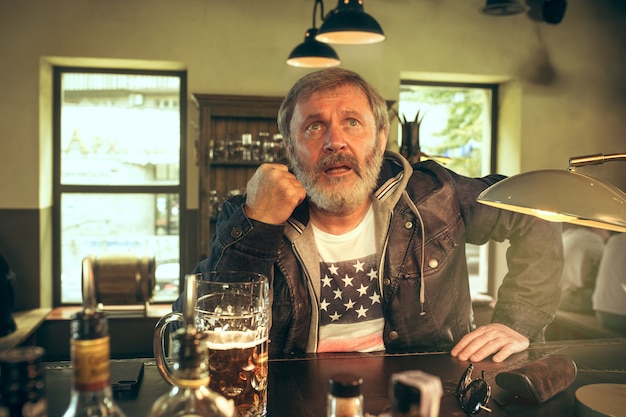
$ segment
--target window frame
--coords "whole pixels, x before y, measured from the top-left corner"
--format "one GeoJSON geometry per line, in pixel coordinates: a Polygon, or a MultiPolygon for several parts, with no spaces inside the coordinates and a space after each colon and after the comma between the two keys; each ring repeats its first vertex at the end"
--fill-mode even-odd
{"type": "Polygon", "coordinates": [[[189,243],[184,234],[187,229],[187,158],[186,133],[187,117],[187,71],[88,67],[54,66],[53,71],[52,119],[53,131],[53,169],[52,246],[53,288],[53,307],[77,305],[77,303],[62,301],[62,261],[61,198],[64,193],[111,194],[178,194],[180,211],[179,216],[179,293],[182,283],[181,275],[184,265],[189,243]],[[179,157],[179,180],[177,185],[65,185],[61,183],[61,118],[62,98],[61,91],[62,85],[61,80],[64,73],[103,74],[174,76],[180,78],[179,103],[180,122],[179,133],[180,140],[179,157]]]}
{"type": "MultiPolygon", "coordinates": [[[[488,172],[483,172],[482,175],[493,174],[497,172],[498,129],[499,111],[500,84],[496,83],[469,82],[457,81],[437,81],[412,79],[401,77],[399,87],[406,85],[415,86],[453,88],[476,88],[489,90],[491,95],[490,108],[490,146],[489,167],[488,172]]],[[[485,292],[490,295],[495,296],[497,290],[496,279],[493,275],[495,250],[492,241],[485,245],[481,245],[479,253],[480,259],[484,264],[485,272],[479,272],[487,280],[484,282],[485,292]]],[[[398,139],[398,146],[401,146],[400,141],[400,136],[398,139]]],[[[400,101],[400,94],[398,97],[398,105],[400,101]]]]}

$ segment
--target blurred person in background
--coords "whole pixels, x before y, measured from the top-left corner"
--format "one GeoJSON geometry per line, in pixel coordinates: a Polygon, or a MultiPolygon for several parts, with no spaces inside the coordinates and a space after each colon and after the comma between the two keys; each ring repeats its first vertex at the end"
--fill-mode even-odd
{"type": "Polygon", "coordinates": [[[610,232],[606,230],[568,224],[563,224],[563,232],[564,266],[562,275],[561,288],[562,293],[560,306],[560,310],[593,314],[592,304],[591,300],[594,288],[599,265],[604,251],[606,240],[609,236],[610,232]]]}
{"type": "Polygon", "coordinates": [[[603,256],[600,263],[595,288],[592,299],[596,316],[605,327],[622,332],[626,337],[626,234],[620,233],[611,236],[607,241],[603,256]]]}

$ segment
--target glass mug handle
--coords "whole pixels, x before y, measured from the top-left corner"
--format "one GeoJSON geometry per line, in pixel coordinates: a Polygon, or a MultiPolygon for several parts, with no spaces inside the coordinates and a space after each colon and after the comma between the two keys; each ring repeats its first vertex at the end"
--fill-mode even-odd
{"type": "Polygon", "coordinates": [[[162,377],[171,385],[178,385],[178,379],[172,375],[172,372],[165,358],[166,331],[165,331],[170,323],[177,321],[184,322],[184,317],[182,313],[178,312],[171,312],[162,317],[157,323],[155,327],[155,331],[153,337],[153,349],[157,368],[162,377]]]}

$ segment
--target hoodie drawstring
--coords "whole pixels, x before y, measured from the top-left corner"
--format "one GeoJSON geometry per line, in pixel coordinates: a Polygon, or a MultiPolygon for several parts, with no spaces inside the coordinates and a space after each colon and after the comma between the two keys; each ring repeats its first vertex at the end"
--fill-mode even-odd
{"type": "Polygon", "coordinates": [[[425,282],[424,273],[425,251],[425,228],[423,220],[421,215],[419,211],[414,203],[408,195],[406,191],[403,191],[402,195],[409,207],[417,217],[419,219],[421,231],[421,249],[420,272],[420,281],[421,279],[420,288],[420,315],[425,315],[426,313],[424,309],[425,299],[425,282]]]}

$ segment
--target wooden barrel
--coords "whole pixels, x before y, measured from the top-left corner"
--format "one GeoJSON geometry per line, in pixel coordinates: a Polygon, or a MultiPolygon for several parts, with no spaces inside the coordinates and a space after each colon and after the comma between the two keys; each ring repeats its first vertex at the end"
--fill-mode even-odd
{"type": "Polygon", "coordinates": [[[89,257],[92,262],[96,301],[105,305],[118,305],[145,304],[154,296],[155,283],[155,258],[148,256],[139,256],[132,254],[105,254],[89,257]]]}

